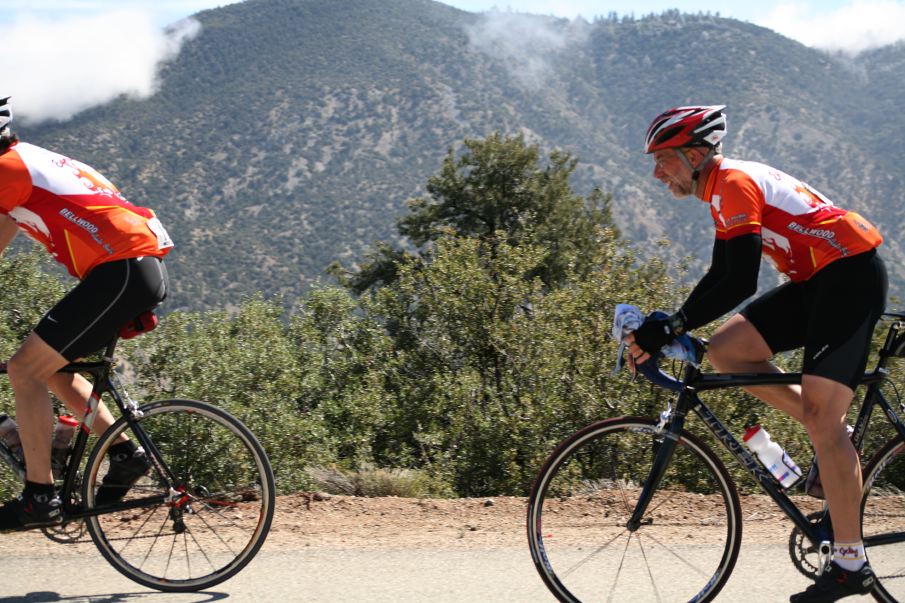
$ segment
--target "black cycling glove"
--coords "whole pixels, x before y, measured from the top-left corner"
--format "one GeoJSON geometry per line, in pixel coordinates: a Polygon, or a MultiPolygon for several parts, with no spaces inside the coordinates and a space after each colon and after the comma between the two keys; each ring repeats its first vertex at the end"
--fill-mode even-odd
{"type": "Polygon", "coordinates": [[[659,352],[662,347],[672,342],[675,337],[669,318],[665,318],[659,319],[648,317],[644,321],[640,327],[633,332],[636,344],[644,351],[652,356],[659,352]]]}

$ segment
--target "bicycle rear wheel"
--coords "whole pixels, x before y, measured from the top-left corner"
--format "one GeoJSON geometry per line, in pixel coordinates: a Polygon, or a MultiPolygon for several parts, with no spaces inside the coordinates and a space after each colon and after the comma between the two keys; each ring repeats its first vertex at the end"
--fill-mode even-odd
{"type": "Polygon", "coordinates": [[[626,601],[710,601],[720,591],[734,567],[741,541],[741,513],[737,491],[721,462],[703,442],[683,430],[671,462],[637,532],[625,528],[664,436],[656,432],[656,422],[648,418],[627,417],[596,422],[569,437],[553,452],[540,471],[530,495],[528,513],[528,537],[533,560],[544,582],[560,602],[626,601]]]}
{"type": "Polygon", "coordinates": [[[891,602],[905,601],[905,442],[899,436],[886,444],[871,460],[864,471],[865,493],[862,502],[862,532],[868,560],[878,578],[879,583],[872,593],[878,601],[891,602]]]}
{"type": "MultiPolygon", "coordinates": [[[[157,467],[153,467],[125,494],[123,505],[154,496],[156,501],[145,506],[88,517],[87,525],[90,535],[102,554],[118,571],[138,583],[163,591],[196,591],[211,587],[233,576],[249,563],[263,544],[271,524],[275,503],[274,478],[265,452],[253,435],[238,419],[209,404],[188,400],[164,400],[143,406],[139,425],[153,443],[154,450],[148,450],[149,458],[157,457],[172,473],[172,481],[163,477],[157,467]]],[[[98,441],[88,460],[83,488],[83,501],[88,509],[96,508],[96,495],[109,466],[107,450],[120,434],[130,429],[124,419],[119,419],[98,441]]]]}

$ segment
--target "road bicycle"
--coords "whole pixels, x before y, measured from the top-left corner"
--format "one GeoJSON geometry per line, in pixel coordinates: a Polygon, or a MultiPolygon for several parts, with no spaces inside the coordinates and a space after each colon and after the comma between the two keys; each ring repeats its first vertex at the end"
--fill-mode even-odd
{"type": "MultiPolygon", "coordinates": [[[[789,554],[799,571],[816,579],[831,552],[832,524],[826,508],[807,515],[701,399],[700,392],[744,386],[800,383],[801,373],[741,374],[708,374],[691,362],[681,364],[682,379],[671,378],[670,388],[678,393],[658,418],[632,416],[600,420],[576,432],[561,442],[542,466],[530,493],[527,522],[530,551],[541,578],[560,602],[621,601],[712,601],[725,585],[736,563],[742,537],[742,514],[738,491],[724,464],[702,439],[686,430],[686,418],[691,410],[726,449],[728,459],[735,459],[795,525],[789,537],[789,554]]],[[[905,427],[901,419],[905,410],[886,368],[893,358],[905,356],[905,313],[886,313],[883,321],[891,321],[875,368],[864,375],[865,392],[851,438],[860,454],[875,408],[887,422],[873,422],[871,429],[885,426],[893,435],[863,467],[862,531],[868,559],[879,579],[871,594],[883,602],[905,601],[905,427]],[[885,384],[893,387],[893,402],[880,389],[885,384]]],[[[700,361],[706,341],[697,340],[700,361]]]]}
{"type": "MultiPolygon", "coordinates": [[[[275,503],[274,476],[266,454],[254,435],[237,418],[210,404],[193,400],[171,399],[140,405],[130,398],[117,377],[113,355],[118,336],[108,344],[100,361],[71,363],[60,371],[90,375],[94,385],[88,406],[57,484],[63,507],[63,524],[43,529],[45,535],[60,543],[84,542],[85,529],[100,552],[115,569],[137,583],[160,591],[183,592],[207,589],[234,576],[250,562],[263,545],[271,525],[275,503]],[[145,449],[152,466],[120,502],[98,505],[95,498],[109,467],[108,449],[123,432],[145,449]],[[90,434],[101,398],[106,393],[119,409],[121,417],[99,437],[90,434]]],[[[23,479],[25,468],[1,439],[0,456],[23,479]]],[[[3,363],[0,373],[7,373],[3,363]]]]}

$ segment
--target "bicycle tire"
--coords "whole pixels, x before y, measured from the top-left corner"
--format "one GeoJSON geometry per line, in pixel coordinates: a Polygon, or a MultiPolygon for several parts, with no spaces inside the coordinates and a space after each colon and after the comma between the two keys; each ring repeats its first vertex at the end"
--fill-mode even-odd
{"type": "Polygon", "coordinates": [[[528,506],[528,538],[533,561],[543,581],[559,601],[570,603],[601,601],[711,601],[731,575],[739,552],[742,531],[741,510],[737,489],[725,468],[709,447],[696,437],[683,430],[677,442],[675,453],[637,531],[632,532],[625,528],[663,435],[656,432],[657,421],[643,417],[623,417],[593,423],[564,440],[547,459],[533,485],[528,506]]]}
{"type": "Polygon", "coordinates": [[[888,442],[871,458],[864,471],[864,491],[861,508],[862,520],[862,534],[865,541],[867,558],[878,579],[878,584],[871,593],[876,600],[889,603],[905,601],[905,531],[905,441],[897,436],[888,442]],[[882,544],[871,544],[871,540],[884,536],[892,540],[882,544]]]}
{"type": "MultiPolygon", "coordinates": [[[[139,424],[177,480],[171,492],[154,466],[125,494],[124,503],[140,497],[171,494],[169,501],[129,510],[116,510],[87,518],[87,528],[97,548],[114,568],[135,582],[154,589],[171,592],[191,592],[209,588],[234,576],[254,558],[266,539],[273,517],[275,501],[274,478],[266,453],[252,433],[236,418],[213,405],[192,400],[162,400],[142,406],[139,424]]],[[[82,495],[87,509],[96,509],[96,494],[109,465],[107,450],[120,434],[130,428],[122,417],[100,437],[87,462],[82,495]]]]}

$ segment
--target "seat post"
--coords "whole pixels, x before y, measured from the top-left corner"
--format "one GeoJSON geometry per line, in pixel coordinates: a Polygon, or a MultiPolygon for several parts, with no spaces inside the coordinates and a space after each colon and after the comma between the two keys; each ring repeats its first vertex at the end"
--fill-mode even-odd
{"type": "Polygon", "coordinates": [[[104,359],[108,361],[112,361],[114,351],[119,339],[119,334],[113,336],[113,337],[107,345],[104,354],[104,359]]]}

